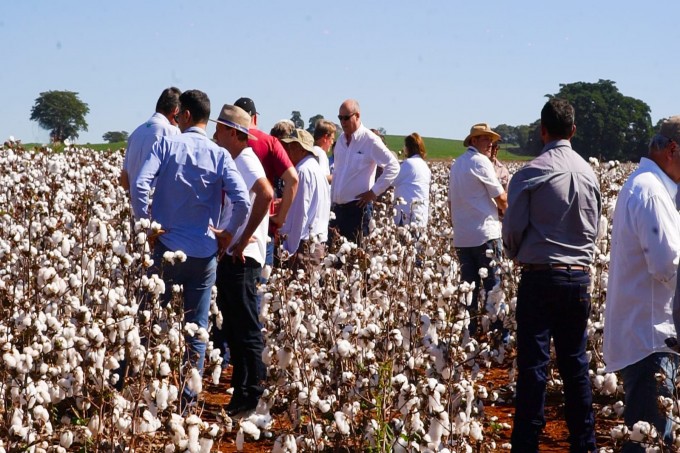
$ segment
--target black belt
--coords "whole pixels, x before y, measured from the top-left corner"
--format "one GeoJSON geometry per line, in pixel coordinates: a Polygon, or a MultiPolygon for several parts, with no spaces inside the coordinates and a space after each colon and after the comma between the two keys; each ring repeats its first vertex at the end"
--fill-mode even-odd
{"type": "Polygon", "coordinates": [[[579,271],[586,272],[590,272],[590,267],[582,265],[576,265],[560,263],[536,264],[530,264],[522,263],[521,266],[522,271],[527,272],[539,271],[556,270],[579,271]]]}

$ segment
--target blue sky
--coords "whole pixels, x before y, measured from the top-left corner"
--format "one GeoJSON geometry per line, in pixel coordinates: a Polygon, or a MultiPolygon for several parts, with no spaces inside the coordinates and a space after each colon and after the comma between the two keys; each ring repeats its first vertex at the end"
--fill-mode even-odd
{"type": "Polygon", "coordinates": [[[546,95],[558,92],[560,83],[612,79],[623,94],[645,101],[651,108],[652,122],[680,112],[680,3],[676,0],[635,1],[575,0],[568,2],[490,0],[486,1],[301,1],[211,0],[200,2],[176,1],[51,1],[2,1],[0,14],[0,140],[12,135],[26,142],[47,142],[49,134],[28,118],[38,93],[49,90],[73,90],[90,106],[89,131],[81,133],[78,143],[100,143],[105,131],[132,130],[152,114],[160,91],[167,86],[204,90],[212,100],[213,118],[224,103],[232,103],[241,95],[253,98],[260,113],[260,127],[267,131],[278,119],[289,118],[293,110],[300,111],[305,122],[315,114],[335,118],[341,101],[351,97],[360,101],[364,125],[384,128],[391,134],[419,133],[430,137],[464,138],[473,123],[525,125],[537,119],[546,95]]]}

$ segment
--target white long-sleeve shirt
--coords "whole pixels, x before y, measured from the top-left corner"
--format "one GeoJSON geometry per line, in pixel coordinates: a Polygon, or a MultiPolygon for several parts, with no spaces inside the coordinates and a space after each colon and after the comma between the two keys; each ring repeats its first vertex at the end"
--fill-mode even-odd
{"type": "Polygon", "coordinates": [[[296,164],[299,181],[296,195],[290,208],[284,224],[278,232],[286,237],[283,243],[283,248],[291,254],[296,252],[301,240],[308,240],[313,237],[318,238],[320,242],[325,242],[328,237],[328,226],[330,214],[330,188],[324,173],[317,160],[313,156],[309,155],[296,164]]]}
{"type": "Polygon", "coordinates": [[[628,179],[620,191],[613,218],[611,253],[606,303],[603,352],[607,371],[616,371],[635,363],[656,352],[670,352],[665,343],[666,338],[676,336],[672,315],[672,311],[680,252],[680,218],[674,202],[678,186],[651,160],[642,157],[639,167],[628,179]]]}
{"type": "Polygon", "coordinates": [[[331,191],[331,198],[333,203],[344,204],[354,201],[362,193],[372,190],[374,194],[379,195],[389,188],[399,173],[399,163],[395,156],[385,145],[379,137],[361,124],[358,129],[352,135],[348,146],[346,136],[342,133],[337,140],[334,150],[334,170],[331,191]],[[374,180],[377,166],[383,167],[383,172],[379,178],[374,180]]]}

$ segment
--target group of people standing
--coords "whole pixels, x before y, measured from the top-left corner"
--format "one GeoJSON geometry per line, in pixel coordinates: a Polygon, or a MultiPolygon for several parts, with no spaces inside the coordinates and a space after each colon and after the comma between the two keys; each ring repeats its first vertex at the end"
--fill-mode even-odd
{"type": "MultiPolygon", "coordinates": [[[[208,330],[211,289],[217,287],[217,305],[222,314],[222,326],[215,326],[212,335],[217,347],[229,352],[228,358],[233,367],[231,384],[234,392],[226,412],[235,415],[254,410],[262,394],[266,370],[261,358],[264,345],[259,318],[258,285],[267,278],[262,268],[274,265],[275,246],[279,245],[284,266],[296,267],[322,262],[330,230],[357,242],[367,233],[374,200],[392,185],[399,174],[399,163],[380,138],[361,124],[359,103],[349,99],[340,106],[338,118],[344,134],[336,141],[336,124],[326,120],[318,121],[314,137],[305,130],[278,123],[271,135],[257,129],[258,113],[251,98],[240,98],[233,104],[225,104],[216,119],[210,119],[210,100],[204,92],[197,90],[183,92],[173,87],[162,91],[153,116],[133,132],[129,139],[119,183],[129,192],[134,219],[149,218],[160,224],[161,230],[148,233],[154,263],[151,272],[161,274],[167,289],[179,284],[183,287],[184,321],[208,330]],[[333,174],[326,153],[335,142],[333,174]],[[209,120],[217,124],[212,140],[206,131],[209,120]],[[384,168],[381,176],[375,179],[377,166],[384,168]],[[183,252],[182,259],[175,258],[177,250],[183,252]],[[330,222],[331,208],[336,214],[330,222]]],[[[411,204],[429,205],[429,169],[423,162],[399,183],[405,185],[427,172],[426,188],[413,195],[412,189],[400,188],[411,204]]],[[[206,345],[197,335],[187,338],[186,363],[202,372],[206,345]]],[[[195,404],[198,395],[189,385],[183,388],[182,403],[185,408],[195,404]]],[[[416,154],[425,157],[423,141],[414,133],[416,154]]],[[[169,303],[173,291],[165,291],[162,302],[169,303]]],[[[426,222],[427,214],[420,211],[414,218],[426,222]]],[[[401,223],[411,218],[410,213],[401,212],[401,223]]]]}
{"type": "MultiPolygon", "coordinates": [[[[544,406],[551,340],[555,350],[557,367],[564,385],[565,411],[571,452],[597,451],[587,348],[591,302],[590,287],[596,240],[607,235],[606,224],[601,225],[602,201],[599,181],[588,163],[571,148],[571,139],[576,131],[574,108],[565,100],[552,97],[541,110],[541,135],[544,145],[540,155],[514,174],[506,189],[500,181],[504,174],[487,159],[500,136],[483,123],[473,126],[464,144],[470,148],[451,166],[449,195],[455,246],[461,266],[461,278],[489,290],[500,281],[498,265],[501,250],[522,269],[516,304],[517,377],[516,406],[512,436],[512,452],[538,452],[538,438],[545,425],[544,406]]],[[[642,157],[639,168],[628,179],[619,193],[613,220],[604,330],[604,358],[608,372],[620,371],[625,395],[624,421],[629,428],[639,421],[650,423],[659,435],[657,442],[674,449],[672,412],[680,353],[676,337],[680,324],[680,299],[675,295],[680,254],[680,219],[676,203],[677,189],[680,178],[680,115],[665,120],[650,142],[648,156],[642,157]]],[[[472,296],[470,334],[476,333],[477,294],[472,296]]],[[[642,443],[628,440],[622,450],[627,452],[646,451],[642,443]]]]}
{"type": "MultiPolygon", "coordinates": [[[[185,321],[207,329],[211,288],[217,285],[217,302],[224,320],[215,337],[231,351],[233,397],[226,411],[232,415],[255,409],[266,373],[262,360],[263,340],[258,315],[258,284],[264,280],[263,267],[273,265],[277,241],[290,266],[321,262],[329,239],[341,235],[359,244],[368,233],[374,201],[391,186],[395,186],[395,223],[428,225],[431,175],[422,138],[415,133],[405,137],[406,159],[400,164],[379,136],[362,124],[359,103],[351,98],[340,105],[338,118],[342,132],[337,138],[335,123],[323,119],[317,123],[314,136],[289,124],[277,124],[270,135],[257,129],[258,113],[251,98],[242,98],[221,108],[212,141],[206,134],[211,105],[206,93],[168,88],[160,96],[153,116],[130,135],[120,183],[129,190],[134,218],[152,218],[163,226],[162,234],[148,236],[153,248],[154,270],[161,273],[168,286],[183,284],[185,321]],[[180,250],[186,254],[186,260],[164,261],[164,256],[180,250]]],[[[454,246],[461,266],[461,279],[474,284],[469,329],[471,335],[477,334],[479,288],[491,291],[499,282],[499,265],[503,251],[522,268],[516,308],[518,378],[512,443],[514,452],[538,451],[538,437],[546,422],[543,412],[551,339],[555,346],[557,366],[564,383],[565,409],[571,451],[596,451],[595,427],[586,350],[590,302],[590,270],[600,227],[602,204],[599,182],[590,165],[572,149],[570,141],[576,131],[574,108],[565,100],[552,97],[541,110],[542,153],[512,177],[496,157],[500,136],[485,123],[474,124],[464,142],[468,150],[450,166],[449,197],[454,246]]],[[[649,154],[621,190],[614,218],[606,317],[604,352],[609,371],[622,371],[626,396],[626,424],[645,419],[656,426],[667,443],[671,442],[671,421],[657,404],[657,396],[673,395],[679,353],[664,342],[675,335],[680,321],[680,308],[674,306],[680,245],[680,219],[675,201],[680,174],[680,116],[665,121],[651,142],[649,154]]],[[[187,361],[202,372],[206,344],[194,337],[187,339],[187,361]]],[[[198,395],[185,387],[183,397],[189,405],[198,395]]],[[[629,442],[625,448],[633,452],[641,446],[629,442]]]]}

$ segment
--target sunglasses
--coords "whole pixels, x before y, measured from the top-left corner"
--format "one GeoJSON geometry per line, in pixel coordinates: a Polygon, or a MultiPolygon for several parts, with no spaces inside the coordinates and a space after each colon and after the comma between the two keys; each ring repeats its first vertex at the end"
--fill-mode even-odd
{"type": "Polygon", "coordinates": [[[348,115],[338,115],[338,119],[341,121],[348,121],[352,116],[356,115],[356,112],[355,112],[348,115]]]}

